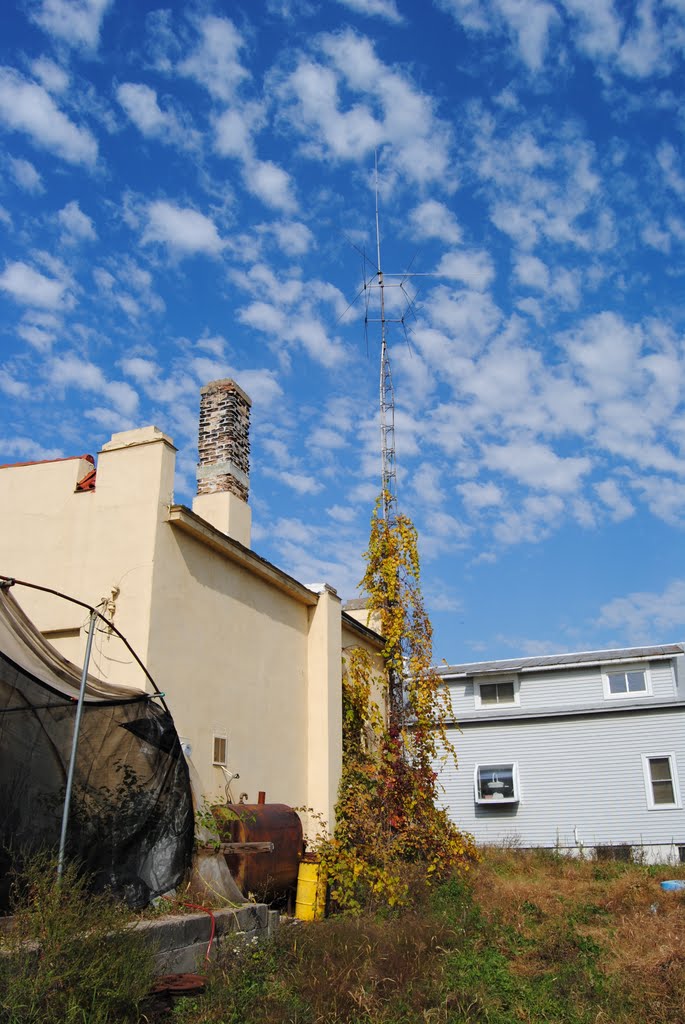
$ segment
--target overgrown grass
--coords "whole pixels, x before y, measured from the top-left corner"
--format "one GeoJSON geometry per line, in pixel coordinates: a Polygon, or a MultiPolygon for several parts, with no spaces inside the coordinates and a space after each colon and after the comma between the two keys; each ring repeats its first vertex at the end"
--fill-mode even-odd
{"type": "MultiPolygon", "coordinates": [[[[177,1001],[171,1019],[180,1024],[407,1024],[685,1024],[685,897],[660,890],[659,879],[685,876],[685,868],[658,869],[629,864],[574,860],[547,853],[489,850],[467,879],[454,879],[430,889],[413,876],[414,903],[410,911],[336,918],[311,924],[285,923],[271,942],[243,944],[225,937],[209,973],[205,994],[177,1001]]],[[[151,955],[140,935],[126,928],[127,912],[102,897],[91,897],[72,872],[58,891],[51,872],[26,883],[16,925],[8,940],[13,955],[0,958],[0,1024],[113,1024],[117,1022],[160,1023],[167,1019],[142,1000],[150,984],[151,955]]]]}
{"type": "Polygon", "coordinates": [[[491,850],[468,881],[454,879],[430,891],[419,891],[413,910],[382,919],[368,916],[335,919],[311,925],[285,925],[272,943],[223,951],[212,970],[205,995],[178,1003],[174,1018],[181,1024],[342,1024],[540,1024],[672,1024],[685,1021],[685,899],[659,890],[658,878],[682,875],[682,869],[659,871],[634,865],[571,860],[553,855],[491,850]]]}
{"type": "Polygon", "coordinates": [[[123,1024],[140,1020],[140,1006],[152,983],[154,951],[139,932],[132,931],[130,911],[104,894],[91,895],[85,881],[71,865],[67,867],[60,885],[56,885],[56,864],[51,858],[38,858],[14,884],[14,917],[5,922],[0,943],[0,1024],[123,1024]]]}

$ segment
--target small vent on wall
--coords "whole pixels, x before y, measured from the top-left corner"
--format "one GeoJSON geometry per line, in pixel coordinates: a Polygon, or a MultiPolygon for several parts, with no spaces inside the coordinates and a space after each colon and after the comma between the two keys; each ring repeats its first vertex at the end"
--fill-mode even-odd
{"type": "Polygon", "coordinates": [[[213,739],[213,765],[226,766],[227,762],[227,737],[224,735],[214,734],[213,739]]]}

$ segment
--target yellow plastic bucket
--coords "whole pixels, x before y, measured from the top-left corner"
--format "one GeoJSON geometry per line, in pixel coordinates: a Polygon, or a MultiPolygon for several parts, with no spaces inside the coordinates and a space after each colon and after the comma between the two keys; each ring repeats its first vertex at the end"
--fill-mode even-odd
{"type": "Polygon", "coordinates": [[[299,866],[297,887],[295,916],[300,920],[311,921],[321,919],[325,914],[326,886],[326,879],[321,869],[321,865],[317,859],[311,855],[306,855],[299,866]]]}

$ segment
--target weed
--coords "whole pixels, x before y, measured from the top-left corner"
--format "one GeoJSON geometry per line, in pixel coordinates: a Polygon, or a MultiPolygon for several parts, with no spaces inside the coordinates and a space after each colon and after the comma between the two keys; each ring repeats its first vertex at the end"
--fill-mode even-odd
{"type": "Polygon", "coordinates": [[[14,911],[12,926],[5,931],[0,952],[0,1023],[5,1024],[116,1024],[139,1020],[139,1007],[151,985],[154,952],[141,934],[131,930],[129,911],[105,894],[92,895],[87,888],[87,880],[79,876],[74,866],[67,866],[60,885],[56,884],[56,865],[50,857],[37,857],[16,880],[13,889],[14,911]]]}

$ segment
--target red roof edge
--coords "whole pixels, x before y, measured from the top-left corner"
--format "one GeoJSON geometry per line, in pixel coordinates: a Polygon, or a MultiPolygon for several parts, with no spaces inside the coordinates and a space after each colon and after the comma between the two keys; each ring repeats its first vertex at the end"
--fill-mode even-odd
{"type": "Polygon", "coordinates": [[[95,467],[87,473],[82,479],[78,481],[75,489],[76,492],[93,491],[95,490],[96,482],[96,469],[95,467]]]}
{"type": "Polygon", "coordinates": [[[39,460],[4,464],[0,465],[0,469],[9,468],[14,468],[55,463],[66,461],[71,461],[76,460],[87,461],[94,465],[95,461],[93,456],[88,454],[77,456],[73,456],[54,459],[39,460]]]}

